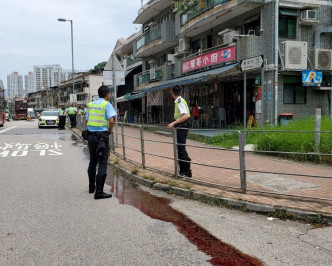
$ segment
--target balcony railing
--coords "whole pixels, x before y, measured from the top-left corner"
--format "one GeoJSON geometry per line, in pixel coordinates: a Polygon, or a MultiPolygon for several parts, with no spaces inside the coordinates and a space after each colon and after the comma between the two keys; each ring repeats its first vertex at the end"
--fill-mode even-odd
{"type": "Polygon", "coordinates": [[[134,86],[137,91],[137,87],[143,84],[146,84],[151,82],[160,81],[160,80],[165,81],[174,78],[174,65],[164,65],[159,67],[148,70],[134,76],[134,86]]]}
{"type": "Polygon", "coordinates": [[[126,57],[126,65],[127,67],[136,63],[141,62],[132,57],[128,57],[127,59],[126,57]]]}
{"type": "Polygon", "coordinates": [[[163,75],[162,67],[156,67],[158,68],[153,68],[147,71],[145,71],[139,74],[135,75],[136,79],[136,82],[137,86],[148,83],[154,81],[158,81],[162,79],[163,75]]]}
{"type": "Polygon", "coordinates": [[[158,26],[152,29],[148,32],[144,34],[143,35],[137,42],[136,45],[136,49],[138,50],[143,46],[151,42],[156,40],[161,39],[161,26],[158,26]]]}
{"type": "Polygon", "coordinates": [[[188,10],[181,14],[181,26],[185,25],[188,22],[205,11],[214,7],[215,6],[225,3],[229,2],[231,0],[203,0],[198,2],[191,7],[188,10]]]}

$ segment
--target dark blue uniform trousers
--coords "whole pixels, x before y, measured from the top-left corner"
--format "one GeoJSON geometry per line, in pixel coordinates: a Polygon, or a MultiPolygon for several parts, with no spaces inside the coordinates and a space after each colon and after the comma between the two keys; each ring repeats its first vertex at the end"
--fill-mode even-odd
{"type": "MultiPolygon", "coordinates": [[[[177,145],[178,153],[178,159],[187,161],[189,162],[185,162],[179,161],[180,173],[185,173],[189,171],[190,169],[190,162],[191,160],[186,150],[186,146],[184,145],[177,145]]],[[[177,143],[180,144],[186,144],[187,134],[188,136],[188,130],[186,129],[182,129],[178,127],[177,128],[177,143]]]]}
{"type": "Polygon", "coordinates": [[[91,173],[96,172],[97,164],[98,166],[98,170],[97,175],[102,175],[106,174],[108,157],[109,151],[109,146],[107,142],[106,146],[106,150],[107,151],[103,152],[102,156],[98,156],[96,153],[97,148],[100,142],[103,141],[100,137],[96,136],[90,135],[88,140],[88,144],[90,155],[90,160],[88,170],[91,173]]]}

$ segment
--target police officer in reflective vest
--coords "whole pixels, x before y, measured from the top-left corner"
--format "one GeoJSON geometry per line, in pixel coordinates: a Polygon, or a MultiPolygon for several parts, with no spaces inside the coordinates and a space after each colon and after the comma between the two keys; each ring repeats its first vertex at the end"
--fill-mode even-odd
{"type": "Polygon", "coordinates": [[[76,119],[77,109],[73,106],[71,106],[67,111],[70,119],[71,127],[71,128],[75,128],[76,126],[76,119]]]}
{"type": "Polygon", "coordinates": [[[192,173],[190,169],[190,162],[191,160],[187,153],[185,143],[186,145],[186,140],[188,132],[188,119],[190,116],[190,112],[187,103],[181,96],[181,92],[182,90],[180,86],[174,86],[171,90],[172,97],[174,98],[175,107],[174,116],[174,121],[172,123],[168,124],[167,128],[170,129],[173,127],[177,127],[177,143],[185,145],[177,145],[180,171],[180,176],[188,177],[192,177],[192,173]]]}
{"type": "Polygon", "coordinates": [[[89,183],[89,193],[95,193],[94,198],[99,199],[109,198],[113,196],[103,192],[104,185],[106,178],[107,163],[109,154],[109,134],[111,134],[115,121],[116,113],[113,107],[109,101],[110,93],[108,86],[101,86],[98,90],[99,99],[89,103],[87,113],[86,112],[87,128],[89,133],[88,144],[90,155],[90,160],[88,169],[89,183]],[[98,171],[96,175],[97,165],[98,167],[98,171]]]}
{"type": "Polygon", "coordinates": [[[65,110],[64,106],[61,106],[58,110],[58,120],[59,118],[58,130],[64,130],[65,128],[65,122],[66,118],[65,114],[65,110]]]}

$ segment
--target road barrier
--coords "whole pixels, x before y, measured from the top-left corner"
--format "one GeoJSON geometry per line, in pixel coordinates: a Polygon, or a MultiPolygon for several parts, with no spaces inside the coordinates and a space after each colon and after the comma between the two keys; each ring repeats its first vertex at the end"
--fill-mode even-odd
{"type": "MultiPolygon", "coordinates": [[[[242,193],[255,192],[321,200],[332,201],[332,167],[325,165],[318,166],[311,163],[305,163],[278,157],[293,156],[315,157],[319,158],[328,157],[332,160],[332,155],[328,153],[271,151],[251,149],[245,143],[247,134],[267,135],[272,133],[285,134],[299,133],[304,134],[312,134],[313,138],[317,131],[257,131],[243,132],[235,130],[217,130],[222,134],[237,134],[237,147],[229,149],[196,142],[188,139],[187,144],[180,144],[176,142],[177,128],[167,131],[165,126],[138,125],[123,123],[118,123],[118,131],[116,132],[114,127],[111,137],[111,148],[113,153],[144,168],[168,174],[178,179],[178,166],[177,149],[178,145],[185,145],[191,160],[193,178],[186,178],[184,180],[197,184],[213,187],[220,187],[242,193]],[[172,138],[162,137],[157,134],[172,136],[172,138]]],[[[76,125],[81,129],[85,129],[85,122],[84,118],[76,125]]],[[[190,135],[202,129],[190,129],[190,135]]],[[[328,131],[321,131],[320,134],[332,134],[328,131]]],[[[215,129],[203,129],[207,131],[215,129]]]]}

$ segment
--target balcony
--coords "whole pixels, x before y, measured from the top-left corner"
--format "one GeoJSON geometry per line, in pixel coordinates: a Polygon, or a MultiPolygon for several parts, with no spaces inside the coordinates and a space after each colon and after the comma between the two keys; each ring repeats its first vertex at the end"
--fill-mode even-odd
{"type": "Polygon", "coordinates": [[[136,57],[142,58],[151,56],[159,52],[174,46],[175,42],[175,30],[173,21],[165,21],[161,24],[151,29],[140,37],[139,37],[134,45],[134,53],[136,57]]]}
{"type": "Polygon", "coordinates": [[[135,19],[134,24],[143,24],[145,23],[156,16],[162,11],[168,8],[168,7],[172,6],[172,0],[155,0],[151,1],[151,0],[143,6],[143,7],[139,9],[137,18],[135,19]]]}
{"type": "Polygon", "coordinates": [[[272,54],[270,50],[265,52],[266,42],[264,42],[264,38],[260,36],[256,36],[252,35],[254,36],[250,36],[242,37],[238,38],[238,43],[237,41],[238,46],[237,57],[237,61],[239,61],[250,58],[255,57],[262,55],[265,55],[272,54]]]}
{"type": "Polygon", "coordinates": [[[157,67],[141,73],[134,76],[134,84],[135,90],[139,90],[136,88],[142,85],[154,82],[163,81],[168,80],[174,78],[174,65],[162,65],[164,66],[157,67]]]}
{"type": "Polygon", "coordinates": [[[187,37],[192,37],[201,33],[209,29],[217,26],[229,20],[245,14],[250,11],[264,4],[264,0],[202,0],[194,4],[187,10],[182,13],[180,17],[181,22],[180,37],[182,37],[185,33],[187,37]]]}
{"type": "Polygon", "coordinates": [[[133,56],[129,56],[131,57],[126,58],[125,61],[126,62],[125,65],[127,68],[130,66],[140,62],[142,61],[136,60],[133,56]]]}

